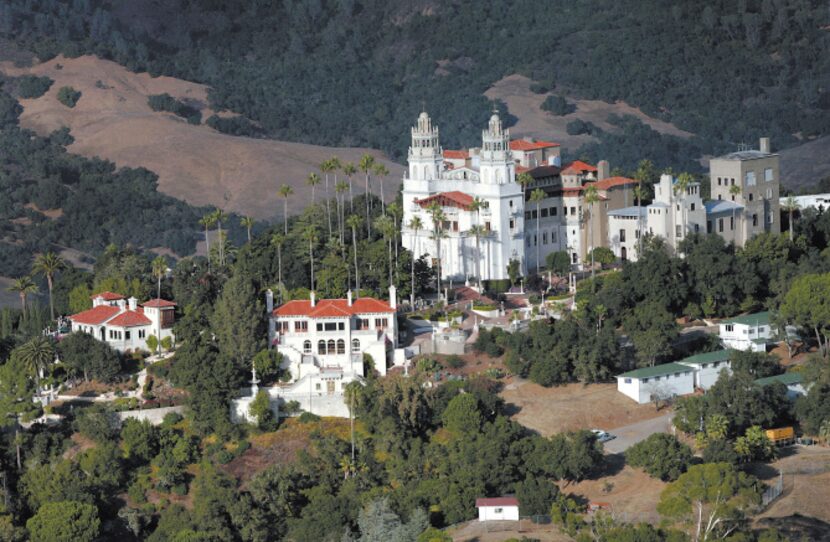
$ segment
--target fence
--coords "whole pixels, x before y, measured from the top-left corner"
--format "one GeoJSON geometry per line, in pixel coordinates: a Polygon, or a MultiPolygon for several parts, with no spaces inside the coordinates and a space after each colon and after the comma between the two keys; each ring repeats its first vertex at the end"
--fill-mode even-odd
{"type": "Polygon", "coordinates": [[[778,479],[775,484],[766,488],[762,496],[762,506],[765,507],[780,496],[783,492],[783,472],[779,474],[778,479]]]}

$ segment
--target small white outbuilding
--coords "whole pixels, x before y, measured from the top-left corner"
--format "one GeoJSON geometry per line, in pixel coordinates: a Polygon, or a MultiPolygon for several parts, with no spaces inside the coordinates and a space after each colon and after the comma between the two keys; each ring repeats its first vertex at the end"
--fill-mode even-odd
{"type": "Polygon", "coordinates": [[[495,498],[480,498],[476,500],[476,504],[479,514],[479,521],[519,521],[519,501],[514,497],[497,497],[495,498]]]}

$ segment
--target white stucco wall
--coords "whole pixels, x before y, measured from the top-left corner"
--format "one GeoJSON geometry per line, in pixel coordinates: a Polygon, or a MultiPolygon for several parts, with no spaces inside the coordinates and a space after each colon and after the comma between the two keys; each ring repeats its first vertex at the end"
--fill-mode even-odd
{"type": "Polygon", "coordinates": [[[519,521],[519,506],[482,506],[478,508],[479,514],[479,521],[519,521]]]}

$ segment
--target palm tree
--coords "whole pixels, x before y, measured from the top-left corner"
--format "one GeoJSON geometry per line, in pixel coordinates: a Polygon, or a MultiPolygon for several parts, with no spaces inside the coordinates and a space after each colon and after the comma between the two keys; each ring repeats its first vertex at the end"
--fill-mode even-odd
{"type": "Polygon", "coordinates": [[[329,179],[329,173],[333,171],[334,165],[330,159],[322,162],[319,167],[320,171],[324,173],[325,177],[325,188],[326,208],[329,236],[332,236],[332,225],[330,213],[329,179]]]}
{"type": "Polygon", "coordinates": [[[536,274],[538,275],[540,271],[540,250],[541,240],[539,232],[540,228],[541,216],[540,207],[541,203],[547,196],[544,190],[537,188],[531,194],[529,201],[536,204],[537,213],[536,224],[536,274]]]}
{"type": "Polygon", "coordinates": [[[638,214],[637,223],[638,230],[637,241],[638,241],[637,256],[639,259],[642,249],[642,240],[643,236],[642,225],[642,216],[641,209],[644,190],[638,181],[638,185],[633,189],[633,194],[637,201],[638,214]]]}
{"type": "MultiPolygon", "coordinates": [[[[736,206],[733,206],[732,214],[733,232],[733,241],[737,246],[737,236],[735,232],[737,227],[736,216],[736,206]]],[[[740,185],[736,185],[732,184],[729,189],[729,193],[732,197],[732,201],[734,202],[736,196],[737,196],[741,193],[741,189],[740,185]]]]}
{"type": "Polygon", "coordinates": [[[245,227],[247,231],[247,235],[248,243],[251,243],[252,239],[252,228],[255,222],[253,218],[245,216],[241,218],[240,222],[241,226],[245,227]]]}
{"type": "Polygon", "coordinates": [[[469,229],[467,233],[470,235],[474,236],[476,244],[476,256],[478,263],[478,281],[479,293],[482,289],[481,263],[484,259],[481,254],[480,247],[480,238],[486,236],[488,232],[485,230],[484,226],[476,224],[469,229]]]}
{"type": "Polygon", "coordinates": [[[65,261],[58,255],[50,251],[45,253],[38,255],[33,265],[33,274],[41,274],[46,277],[49,295],[50,311],[51,320],[55,319],[53,299],[53,281],[55,273],[66,267],[65,261]]]}
{"type": "Polygon", "coordinates": [[[350,213],[354,213],[353,206],[352,176],[356,174],[358,168],[351,162],[346,162],[342,168],[343,173],[347,176],[349,187],[350,213]]]}
{"type": "Polygon", "coordinates": [[[420,217],[416,216],[410,220],[409,227],[413,235],[413,247],[411,259],[411,286],[410,301],[412,309],[414,310],[415,302],[415,273],[414,269],[417,252],[416,251],[416,247],[418,236],[418,232],[424,227],[420,217]]]}
{"type": "Polygon", "coordinates": [[[24,276],[14,280],[11,286],[7,287],[7,291],[18,293],[20,299],[23,317],[26,318],[27,314],[27,299],[30,294],[34,294],[38,292],[38,288],[30,276],[24,276]]]}
{"type": "Polygon", "coordinates": [[[791,195],[787,197],[783,206],[784,210],[788,212],[789,218],[789,237],[791,242],[793,242],[794,236],[794,224],[793,220],[794,212],[798,210],[800,206],[795,198],[791,195]]]}
{"type": "Polygon", "coordinates": [[[356,215],[350,215],[346,220],[346,225],[352,230],[352,241],[354,257],[355,275],[355,285],[356,295],[359,295],[359,275],[358,264],[357,247],[356,230],[361,226],[361,218],[356,215]]]}
{"type": "Polygon", "coordinates": [[[205,230],[205,236],[207,257],[208,261],[209,273],[210,271],[211,263],[210,254],[209,233],[209,229],[215,225],[216,219],[214,213],[205,214],[199,221],[199,224],[204,226],[205,230]]]}
{"type": "Polygon", "coordinates": [[[167,262],[165,258],[160,255],[155,258],[152,262],[152,272],[153,276],[157,279],[157,299],[160,299],[160,286],[162,278],[164,277],[167,271],[167,262]]]}
{"type": "Polygon", "coordinates": [[[389,174],[388,170],[383,163],[376,163],[373,167],[373,172],[380,182],[380,196],[382,208],[382,213],[385,214],[385,203],[383,185],[383,177],[389,174]]]}
{"type": "Polygon", "coordinates": [[[515,181],[522,186],[523,190],[526,190],[533,181],[533,177],[527,172],[523,172],[518,175],[515,181]]]}
{"type": "Polygon", "coordinates": [[[314,245],[318,240],[317,232],[315,227],[310,225],[306,229],[303,233],[303,237],[309,244],[310,270],[310,280],[311,290],[314,291],[314,251],[313,253],[314,245]]]}
{"type": "Polygon", "coordinates": [[[593,233],[593,207],[595,203],[599,201],[599,196],[598,191],[595,185],[591,184],[584,190],[584,202],[589,205],[590,211],[590,218],[588,223],[589,233],[589,244],[591,249],[590,253],[591,257],[591,265],[592,285],[595,272],[594,266],[593,233]]]}
{"type": "Polygon", "coordinates": [[[441,239],[446,236],[442,230],[442,224],[446,219],[446,218],[441,205],[434,201],[426,208],[431,217],[433,222],[433,232],[432,236],[436,243],[436,258],[438,270],[437,281],[439,300],[441,295],[441,239]]]}
{"type": "Polygon", "coordinates": [[[278,192],[279,196],[283,198],[284,208],[284,233],[287,237],[288,233],[288,212],[287,205],[288,199],[294,192],[293,188],[287,184],[283,184],[280,188],[278,192]]]}
{"type": "Polygon", "coordinates": [[[387,216],[383,215],[376,219],[375,224],[376,230],[380,232],[387,242],[388,249],[389,286],[393,284],[392,248],[391,240],[395,233],[395,229],[391,218],[387,216]]]}
{"type": "Polygon", "coordinates": [[[694,180],[694,177],[688,173],[684,172],[679,174],[674,185],[674,189],[675,195],[684,200],[681,206],[682,237],[685,239],[687,235],[688,226],[686,218],[686,209],[685,198],[688,189],[694,180]]]}
{"type": "Polygon", "coordinates": [[[335,184],[335,190],[337,199],[338,213],[338,227],[340,243],[342,249],[344,246],[344,230],[345,194],[348,190],[348,183],[341,180],[335,184]]]}
{"type": "Polygon", "coordinates": [[[281,252],[282,246],[285,241],[285,235],[280,233],[274,233],[271,238],[271,245],[277,247],[278,259],[278,280],[280,287],[280,295],[282,295],[283,284],[282,283],[282,265],[281,252]]]}
{"type": "Polygon", "coordinates": [[[368,154],[364,154],[361,158],[358,164],[358,168],[365,173],[365,186],[366,208],[367,234],[367,238],[371,237],[370,201],[369,192],[369,174],[374,165],[374,157],[368,154]]]}
{"type": "Polygon", "coordinates": [[[310,186],[312,190],[312,207],[316,201],[316,186],[320,184],[321,180],[319,176],[315,173],[310,173],[306,180],[306,184],[310,186]]]}
{"type": "Polygon", "coordinates": [[[223,267],[225,263],[224,250],[224,238],[222,234],[222,222],[227,219],[227,214],[222,210],[217,208],[214,212],[213,215],[215,222],[217,225],[218,247],[219,264],[223,267]]]}
{"type": "Polygon", "coordinates": [[[387,209],[389,215],[392,218],[395,234],[393,238],[395,258],[396,260],[396,269],[397,267],[397,260],[399,256],[398,242],[399,238],[399,225],[402,226],[403,210],[402,206],[396,200],[390,203],[387,209]]]}
{"type": "Polygon", "coordinates": [[[27,372],[33,375],[36,385],[37,394],[40,390],[40,380],[41,372],[53,361],[55,354],[53,344],[49,338],[44,336],[37,336],[22,345],[18,351],[21,361],[27,372]]]}

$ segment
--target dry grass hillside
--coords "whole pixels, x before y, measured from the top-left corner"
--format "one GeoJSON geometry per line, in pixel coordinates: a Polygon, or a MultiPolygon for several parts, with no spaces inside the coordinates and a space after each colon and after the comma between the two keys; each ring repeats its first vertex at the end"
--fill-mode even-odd
{"type": "Polygon", "coordinates": [[[152,77],[146,73],[133,73],[117,64],[90,55],[72,59],[61,57],[27,68],[16,67],[10,62],[0,63],[0,70],[11,76],[27,74],[46,75],[56,82],[42,98],[20,101],[25,109],[20,119],[23,126],[43,135],[67,125],[76,141],[68,150],[88,157],[97,156],[110,160],[120,166],[145,167],[159,174],[159,191],[197,205],[217,205],[229,210],[263,219],[273,219],[282,215],[282,203],[276,192],[285,182],[293,186],[296,194],[289,200],[290,212],[297,212],[309,202],[312,193],[303,180],[324,160],[336,155],[343,161],[357,161],[366,151],[384,162],[391,173],[385,181],[385,194],[391,194],[402,174],[402,167],[389,161],[378,151],[360,148],[333,148],[270,140],[231,136],[219,133],[205,125],[194,126],[171,114],[152,111],[147,103],[148,95],[166,93],[201,108],[204,120],[213,113],[207,106],[207,86],[168,77],[152,77]],[[61,86],[71,86],[83,93],[79,101],[72,110],[57,101],[56,94],[61,86]]]}
{"type": "Polygon", "coordinates": [[[553,139],[571,151],[575,151],[579,146],[592,140],[592,136],[586,135],[571,136],[567,134],[566,127],[569,122],[577,119],[590,122],[608,132],[614,132],[618,129],[606,121],[610,114],[633,115],[658,132],[683,137],[691,137],[691,133],[683,131],[669,123],[650,117],[638,109],[623,102],[609,103],[597,100],[579,100],[568,98],[576,107],[575,112],[562,116],[552,115],[540,108],[548,94],[536,94],[530,90],[531,80],[524,76],[515,74],[506,77],[495,83],[485,94],[488,98],[500,100],[507,104],[510,114],[518,118],[517,124],[511,128],[511,134],[518,137],[527,136],[548,139],[553,139]]]}

